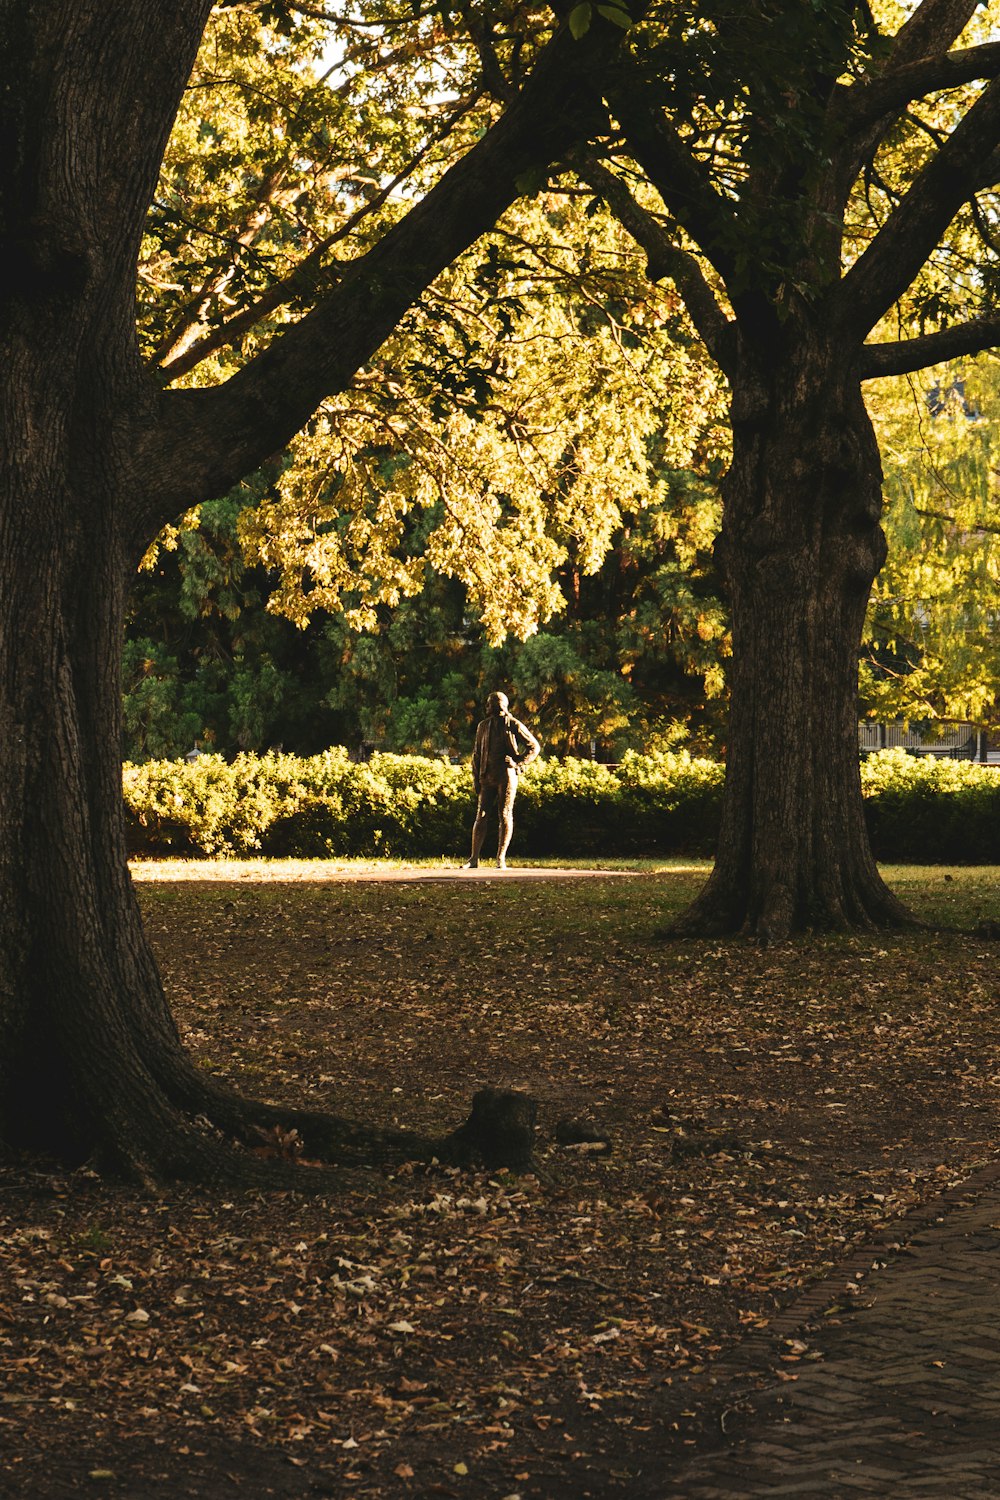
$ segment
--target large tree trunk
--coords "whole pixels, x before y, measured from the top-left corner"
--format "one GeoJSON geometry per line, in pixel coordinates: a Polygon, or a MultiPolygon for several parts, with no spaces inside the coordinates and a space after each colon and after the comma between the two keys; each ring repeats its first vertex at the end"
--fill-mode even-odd
{"type": "MultiPolygon", "coordinates": [[[[85,267],[75,278],[38,276],[9,298],[0,321],[0,419],[4,438],[0,477],[0,796],[0,1139],[9,1145],[49,1150],[76,1162],[94,1156],[144,1177],[201,1172],[222,1159],[216,1136],[192,1120],[210,1107],[210,1081],[200,1079],[181,1047],[143,930],[127,869],[120,773],[121,718],[120,665],[126,582],[136,563],[125,534],[130,508],[130,452],[119,436],[121,419],[141,397],[130,338],[120,338],[108,311],[108,283],[85,267]]],[[[35,267],[51,252],[46,225],[21,242],[35,267]]]]}
{"type": "MultiPolygon", "coordinates": [[[[88,1160],[147,1183],[178,1177],[267,1185],[288,1180],[293,1165],[240,1149],[261,1145],[262,1133],[295,1130],[309,1158],[369,1164],[433,1155],[455,1161],[490,1159],[507,1151],[505,1135],[486,1148],[482,1130],[431,1141],[411,1132],[363,1127],[341,1118],[245,1098],[198,1071],[182,1046],[142,924],[127,865],[121,774],[121,659],[126,588],[138,560],[129,522],[134,477],[130,446],[119,439],[121,420],[144,399],[128,341],[114,347],[100,294],[94,298],[81,286],[36,287],[22,302],[12,298],[0,319],[0,597],[0,772],[0,1148],[41,1151],[75,1164],[88,1160]]],[[[524,1101],[504,1096],[492,1113],[498,1118],[517,1117],[524,1101]]],[[[329,1188],[330,1178],[314,1170],[297,1182],[329,1188]]],[[[521,1130],[518,1161],[531,1151],[521,1130]]]]}
{"type": "Polygon", "coordinates": [[[83,295],[36,295],[9,316],[0,343],[0,402],[5,440],[0,494],[0,721],[5,752],[0,768],[0,1126],[6,1140],[55,1148],[78,1159],[98,1149],[142,1162],[173,1139],[149,1072],[155,1050],[177,1046],[128,883],[121,816],[119,675],[126,559],[120,531],[122,458],[115,453],[113,413],[97,399],[108,372],[94,369],[83,295]],[[74,392],[84,369],[90,380],[86,404],[74,392]],[[128,1004],[138,1024],[122,1012],[128,1004]]]}
{"type": "Polygon", "coordinates": [[[96,1154],[144,1177],[194,1169],[217,1149],[213,1138],[188,1118],[199,1083],[180,1046],[141,925],[126,865],[120,777],[120,661],[126,580],[135,566],[133,436],[151,399],[135,346],[134,283],[137,249],[163,146],[209,10],[211,0],[179,0],[166,18],[137,0],[97,9],[49,0],[1,0],[8,76],[0,109],[0,262],[4,275],[0,319],[0,774],[0,1142],[52,1150],[77,1162],[96,1154]]]}
{"type": "Polygon", "coordinates": [[[733,397],[733,461],[724,483],[724,522],[717,552],[730,597],[733,627],[730,721],[722,824],[715,870],[703,893],[675,925],[680,933],[744,931],[769,940],[811,927],[867,927],[905,922],[908,915],[880,878],[870,849],[861,797],[857,725],[858,659],[867,598],[884,558],[880,458],[856,371],[831,343],[800,327],[783,329],[784,345],[739,350],[733,397]]]}
{"type": "MultiPolygon", "coordinates": [[[[127,866],[121,775],[120,665],[125,587],[130,561],[115,518],[126,509],[115,482],[120,465],[107,436],[114,428],[99,411],[81,450],[75,443],[57,368],[68,352],[51,329],[52,353],[33,360],[28,349],[0,364],[0,408],[6,432],[26,439],[9,445],[0,483],[0,732],[6,752],[0,763],[0,1148],[43,1152],[75,1165],[84,1161],[149,1184],[177,1177],[268,1186],[294,1179],[300,1187],[331,1188],[330,1175],[281,1160],[281,1137],[294,1129],[308,1158],[368,1165],[432,1156],[456,1162],[509,1160],[508,1122],[521,1120],[526,1101],[505,1094],[492,1104],[498,1132],[461,1130],[442,1139],[357,1125],[346,1119],[243,1097],[197,1069],[183,1048],[146,938],[127,866]]],[[[530,1131],[519,1130],[516,1164],[530,1158],[530,1131]]]]}
{"type": "MultiPolygon", "coordinates": [[[[0,0],[6,76],[0,110],[0,712],[0,1148],[44,1150],[74,1163],[93,1158],[145,1181],[181,1176],[275,1180],[281,1165],[233,1149],[275,1126],[298,1128],[311,1155],[353,1159],[413,1156],[429,1145],[413,1135],[360,1129],[340,1120],[242,1099],[197,1071],[180,1042],[143,929],[127,866],[122,795],[120,664],[126,587],[145,542],[144,483],[135,448],[158,399],[137,357],[134,312],[135,256],[166,139],[212,0],[178,0],[166,10],[137,0],[82,7],[74,0],[0,0]]],[[[460,1158],[463,1142],[436,1144],[460,1158]]]]}
{"type": "MultiPolygon", "coordinates": [[[[506,1156],[506,1135],[487,1146],[465,1129],[442,1139],[357,1125],[346,1119],[243,1097],[197,1069],[182,1046],[142,924],[127,865],[121,774],[121,658],[126,580],[135,567],[118,520],[129,510],[121,484],[128,457],[116,451],[113,415],[96,402],[88,420],[78,426],[79,403],[67,402],[67,365],[75,351],[52,322],[41,353],[17,334],[0,340],[0,417],[8,439],[0,475],[0,733],[6,751],[0,762],[0,1149],[41,1151],[73,1164],[87,1161],[148,1184],[176,1177],[267,1186],[295,1178],[301,1187],[330,1188],[330,1175],[280,1160],[280,1136],[294,1129],[307,1156],[337,1163],[376,1164],[432,1156],[460,1162],[506,1156]]],[[[498,1118],[518,1117],[524,1101],[504,1095],[494,1112],[498,1118]]],[[[517,1160],[531,1154],[522,1129],[517,1160]]]]}

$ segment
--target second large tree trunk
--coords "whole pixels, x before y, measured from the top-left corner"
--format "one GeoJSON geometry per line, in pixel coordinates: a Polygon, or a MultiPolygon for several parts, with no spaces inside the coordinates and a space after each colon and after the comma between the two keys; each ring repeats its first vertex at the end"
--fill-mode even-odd
{"type": "Polygon", "coordinates": [[[742,351],[733,404],[734,455],[724,486],[724,524],[717,552],[730,595],[733,629],[731,708],[722,824],[715,870],[703,893],[676,925],[679,932],[746,932],[770,940],[810,927],[865,927],[905,922],[908,915],[880,878],[870,849],[861,796],[857,724],[857,668],[862,629],[870,588],[884,560],[880,458],[855,371],[827,343],[799,336],[790,352],[742,351]]]}

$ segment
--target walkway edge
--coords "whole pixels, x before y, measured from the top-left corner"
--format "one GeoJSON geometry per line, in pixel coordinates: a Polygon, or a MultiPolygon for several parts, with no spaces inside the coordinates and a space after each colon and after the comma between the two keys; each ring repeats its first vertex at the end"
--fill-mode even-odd
{"type": "Polygon", "coordinates": [[[894,1257],[904,1252],[909,1241],[921,1231],[943,1221],[954,1208],[971,1206],[983,1193],[1000,1184],[1000,1156],[929,1200],[881,1227],[818,1280],[806,1287],[776,1312],[767,1325],[748,1334],[704,1373],[718,1385],[742,1377],[753,1377],[774,1364],[780,1346],[818,1317],[827,1314],[839,1305],[846,1309],[857,1304],[854,1294],[847,1291],[848,1286],[861,1288],[872,1275],[886,1269],[894,1257]]]}

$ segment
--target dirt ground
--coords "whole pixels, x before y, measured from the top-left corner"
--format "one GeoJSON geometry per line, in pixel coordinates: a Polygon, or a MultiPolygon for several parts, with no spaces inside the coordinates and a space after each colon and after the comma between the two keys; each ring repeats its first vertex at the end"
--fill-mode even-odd
{"type": "MultiPolygon", "coordinates": [[[[336,1197],[173,1190],[156,1199],[39,1161],[0,1168],[0,1492],[4,1497],[281,1495],[572,1497],[638,1495],[714,1433],[724,1412],[714,1374],[742,1340],[872,1233],[995,1155],[1000,1084],[1000,998],[996,940],[950,932],[803,939],[766,950],[739,942],[666,942],[656,932],[698,885],[696,869],[588,879],[356,881],[297,868],[260,880],[230,868],[221,879],[143,879],[139,892],[182,1033],[203,1066],[263,1095],[438,1134],[459,1123],[480,1085],[525,1089],[539,1101],[538,1173],[519,1177],[409,1164],[390,1174],[346,1172],[336,1197]]],[[[931,921],[1000,919],[997,871],[895,871],[903,896],[931,921]]],[[[808,1352],[790,1344],[780,1359],[790,1378],[808,1352]]]]}

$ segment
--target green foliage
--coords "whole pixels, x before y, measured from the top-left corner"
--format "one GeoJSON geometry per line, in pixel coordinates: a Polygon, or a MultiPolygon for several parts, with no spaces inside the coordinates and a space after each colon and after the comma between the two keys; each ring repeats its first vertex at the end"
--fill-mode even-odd
{"type": "MultiPolygon", "coordinates": [[[[195,764],[163,760],[125,768],[124,787],[134,851],[149,855],[403,857],[461,855],[468,843],[475,801],[468,767],[433,758],[376,754],[365,764],[353,763],[342,749],[303,759],[287,755],[204,757],[195,764]]],[[[679,751],[651,755],[627,754],[616,767],[578,759],[540,760],[522,777],[516,810],[518,856],[611,857],[710,853],[717,835],[724,767],[679,751]]],[[[1000,773],[971,763],[918,759],[898,750],[871,756],[862,766],[863,789],[877,857],[885,861],[989,863],[1000,846],[1000,773]]]]}
{"type": "Polygon", "coordinates": [[[490,644],[499,645],[510,634],[524,640],[565,607],[564,571],[597,572],[622,525],[655,499],[660,471],[707,466],[724,451],[721,387],[698,348],[674,294],[649,286],[634,248],[604,212],[588,217],[580,202],[551,193],[507,213],[495,236],[441,277],[422,308],[380,349],[378,375],[329,400],[292,447],[291,461],[266,497],[241,515],[240,536],[247,557],[276,573],[272,609],[302,625],[320,609],[340,613],[357,630],[375,627],[380,606],[394,608],[423,589],[432,573],[459,580],[490,644]]]}
{"type": "Polygon", "coordinates": [[[873,590],[861,670],[862,703],[872,717],[929,721],[954,719],[1000,725],[1000,494],[997,487],[997,451],[1000,434],[1000,373],[992,355],[953,366],[933,368],[914,378],[879,381],[868,395],[884,454],[888,560],[873,590]]]}
{"type": "MultiPolygon", "coordinates": [[[[134,851],[142,853],[223,856],[415,856],[459,853],[468,842],[474,804],[470,770],[441,759],[375,753],[366,764],[353,763],[344,751],[333,750],[307,760],[274,753],[261,757],[239,755],[229,765],[219,756],[205,756],[195,763],[160,761],[125,767],[124,786],[134,851]]],[[[619,768],[571,758],[538,762],[523,778],[517,806],[519,847],[536,854],[597,855],[705,851],[712,845],[722,781],[722,767],[681,754],[650,757],[628,756],[619,768]]]]}
{"type": "Polygon", "coordinates": [[[904,862],[995,863],[1000,849],[1000,772],[972,762],[909,756],[904,750],[889,750],[870,756],[862,765],[862,782],[873,848],[878,859],[904,862]]]}
{"type": "MultiPolygon", "coordinates": [[[[691,721],[699,733],[722,689],[720,657],[729,646],[708,559],[719,507],[714,484],[724,456],[723,390],[691,331],[676,292],[647,282],[644,258],[598,200],[541,180],[534,201],[514,206],[497,229],[430,289],[347,393],[332,396],[286,456],[163,536],[139,582],[126,689],[127,755],[177,754],[195,740],[227,751],[287,745],[304,752],[335,739],[415,751],[463,750],[486,690],[512,683],[551,746],[567,753],[597,739],[608,753],[659,741],[666,726],[691,721]],[[303,628],[295,643],[284,622],[303,628]]],[[[279,322],[298,316],[343,255],[361,251],[480,133],[493,108],[481,91],[485,61],[517,78],[552,20],[531,6],[419,15],[393,0],[363,0],[353,20],[324,25],[271,8],[216,13],[168,150],[140,270],[143,337],[171,378],[202,384],[230,374],[279,322]],[[224,331],[307,259],[312,277],[235,341],[224,331]],[[403,173],[407,190],[384,196],[379,187],[403,173]],[[318,61],[321,46],[334,68],[323,84],[318,61]]],[[[628,20],[621,5],[597,5],[602,22],[628,20]]]]}
{"type": "Polygon", "coordinates": [[[261,750],[284,743],[302,753],[313,753],[335,740],[356,738],[350,724],[324,703],[321,685],[335,677],[337,665],[320,625],[301,633],[266,611],[270,582],[263,570],[246,567],[236,537],[237,517],[255,491],[249,487],[202,507],[151,550],[135,582],[124,650],[125,756],[133,761],[179,756],[195,743],[228,751],[261,750]]]}
{"type": "MultiPolygon", "coordinates": [[[[377,607],[373,626],[355,630],[342,611],[317,610],[303,631],[266,607],[274,575],[243,563],[236,534],[244,492],[200,508],[197,518],[157,550],[137,580],[125,657],[126,756],[134,760],[180,755],[198,738],[203,748],[263,750],[276,745],[306,755],[333,741],[415,753],[465,753],[487,692],[499,687],[511,693],[552,754],[586,753],[593,738],[606,758],[630,749],[655,748],[689,735],[689,748],[711,748],[724,709],[723,666],[730,645],[710,554],[719,505],[715,487],[690,471],[657,467],[655,482],[641,506],[626,511],[601,564],[592,574],[568,564],[556,574],[566,604],[538,634],[490,646],[465,586],[430,569],[420,595],[377,607]]],[[[427,519],[419,514],[407,519],[408,534],[426,535],[427,519]]]]}
{"type": "Polygon", "coordinates": [[[468,772],[439,760],[378,755],[365,765],[351,762],[345,750],[334,750],[306,759],[274,753],[261,757],[240,754],[228,765],[220,756],[204,756],[194,763],[163,761],[125,766],[124,786],[133,846],[137,852],[232,856],[252,854],[314,856],[404,854],[458,846],[460,825],[466,821],[465,795],[468,772]]]}
{"type": "MultiPolygon", "coordinates": [[[[126,665],[126,750],[132,757],[178,753],[196,737],[225,749],[367,741],[398,750],[463,752],[485,690],[511,686],[550,748],[566,755],[596,739],[606,754],[672,744],[680,723],[701,748],[717,735],[729,642],[709,556],[719,512],[715,483],[724,461],[723,396],[668,280],[650,285],[642,257],[599,200],[569,178],[538,179],[500,225],[430,289],[349,391],[332,397],[275,468],[164,540],[158,616],[140,603],[126,665]],[[268,597],[272,612],[304,628],[300,643],[262,611],[268,597]],[[171,608],[204,631],[203,642],[167,619],[171,608]]],[[[309,257],[312,277],[237,340],[216,342],[189,379],[212,382],[234,369],[280,321],[299,316],[345,256],[364,250],[486,125],[497,77],[515,84],[552,18],[532,6],[411,8],[398,0],[362,0],[349,21],[298,16],[276,5],[216,12],[169,149],[139,272],[144,341],[166,366],[243,314],[309,257]],[[382,193],[402,173],[404,191],[382,193]]],[[[904,14],[894,0],[802,6],[715,1],[651,6],[630,30],[626,47],[674,121],[683,141],[737,213],[733,288],[759,287],[779,308],[815,294],[808,265],[825,219],[803,209],[821,160],[828,84],[876,71],[904,14]]],[[[995,464],[996,380],[984,360],[969,378],[984,419],[930,419],[914,382],[886,382],[873,398],[886,460],[890,560],[874,595],[861,699],[872,716],[1000,722],[995,464]]],[[[847,256],[857,255],[976,92],[972,85],[917,101],[879,144],[877,165],[858,182],[848,217],[847,256]]],[[[989,290],[980,224],[964,209],[898,312],[909,333],[982,309],[989,290]]],[[[628,16],[612,2],[569,7],[573,33],[628,16]]],[[[981,16],[964,40],[990,34],[981,16]]]]}

